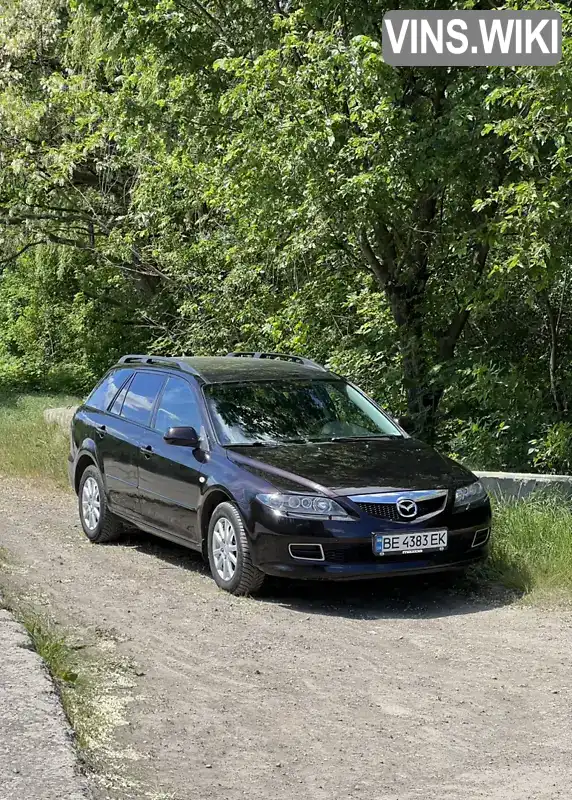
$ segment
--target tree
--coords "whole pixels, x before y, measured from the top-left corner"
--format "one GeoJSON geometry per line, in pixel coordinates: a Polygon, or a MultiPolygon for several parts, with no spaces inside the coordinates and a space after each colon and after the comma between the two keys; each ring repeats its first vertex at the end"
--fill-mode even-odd
{"type": "MultiPolygon", "coordinates": [[[[215,0],[48,0],[10,1],[0,24],[0,165],[0,268],[33,283],[27,260],[36,251],[63,264],[78,296],[104,297],[101,314],[129,323],[141,345],[160,352],[214,353],[241,346],[292,350],[322,359],[379,393],[394,410],[406,405],[424,439],[440,434],[458,442],[457,420],[495,427],[495,408],[524,420],[515,458],[523,459],[539,411],[566,417],[568,385],[561,361],[572,351],[566,302],[570,268],[567,257],[569,48],[559,69],[393,69],[384,64],[379,44],[382,13],[396,5],[388,0],[246,0],[231,5],[215,0]],[[527,344],[539,357],[529,362],[513,340],[526,327],[527,344]],[[533,382],[536,390],[526,397],[525,380],[533,382]],[[535,340],[531,320],[543,330],[535,340]]],[[[491,458],[511,459],[497,448],[491,458]]]]}
{"type": "Polygon", "coordinates": [[[497,223],[495,203],[474,210],[478,200],[497,191],[512,174],[503,137],[482,134],[492,115],[485,102],[493,83],[500,83],[502,75],[482,70],[397,70],[384,65],[378,41],[364,35],[350,36],[342,22],[325,31],[316,30],[301,11],[277,23],[281,35],[278,46],[255,58],[224,59],[218,66],[233,76],[235,82],[222,99],[222,107],[234,127],[226,137],[213,177],[209,200],[232,217],[244,241],[269,243],[274,257],[287,267],[316,258],[324,262],[340,252],[355,270],[369,270],[387,299],[397,331],[408,409],[423,437],[433,438],[437,408],[445,387],[443,365],[451,361],[487,271],[497,223]]]}

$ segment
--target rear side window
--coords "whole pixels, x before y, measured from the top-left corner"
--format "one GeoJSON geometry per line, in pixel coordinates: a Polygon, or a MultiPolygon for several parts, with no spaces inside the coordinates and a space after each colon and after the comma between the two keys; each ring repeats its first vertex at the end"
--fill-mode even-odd
{"type": "Polygon", "coordinates": [[[156,399],[162,387],[165,380],[165,376],[159,373],[143,372],[137,372],[132,380],[130,385],[122,407],[121,416],[125,418],[143,425],[149,426],[153,409],[156,399]]]}
{"type": "Polygon", "coordinates": [[[111,372],[104,378],[87,399],[85,404],[101,411],[106,411],[120,389],[127,380],[133,373],[133,369],[118,369],[111,372]]]}
{"type": "Polygon", "coordinates": [[[130,385],[130,379],[128,379],[123,386],[123,387],[117,395],[110,409],[111,414],[120,415],[124,400],[130,385]]]}
{"type": "Polygon", "coordinates": [[[192,427],[200,433],[201,421],[200,413],[194,393],[188,383],[180,378],[173,377],[168,379],[166,387],[159,404],[154,427],[159,432],[164,435],[170,427],[192,427]]]}

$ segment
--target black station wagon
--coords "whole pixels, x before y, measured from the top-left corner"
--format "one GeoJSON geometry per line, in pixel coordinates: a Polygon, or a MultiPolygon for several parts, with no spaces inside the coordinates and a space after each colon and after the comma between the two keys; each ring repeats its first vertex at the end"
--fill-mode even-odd
{"type": "Polygon", "coordinates": [[[91,542],[108,542],[120,535],[125,522],[203,553],[219,586],[238,595],[258,591],[266,575],[335,580],[427,573],[461,569],[486,557],[491,525],[491,506],[482,485],[469,470],[408,435],[389,415],[352,383],[304,358],[271,353],[235,353],[225,357],[162,358],[140,355],[125,356],[107,374],[73,417],[69,465],[70,480],[78,496],[81,525],[91,542]]]}

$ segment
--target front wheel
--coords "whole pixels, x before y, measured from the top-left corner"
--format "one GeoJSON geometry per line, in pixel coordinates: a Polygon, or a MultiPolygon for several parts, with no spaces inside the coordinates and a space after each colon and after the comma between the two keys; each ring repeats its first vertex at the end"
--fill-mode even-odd
{"type": "Polygon", "coordinates": [[[208,537],[208,555],[211,572],[218,586],[235,595],[243,595],[252,594],[259,590],[263,583],[265,576],[252,562],[249,543],[242,518],[236,507],[231,502],[225,502],[218,505],[210,519],[208,537]]]}
{"type": "Polygon", "coordinates": [[[89,540],[95,543],[105,543],[113,541],[119,538],[123,530],[123,526],[120,520],[108,509],[102,477],[98,469],[94,465],[86,468],[81,478],[78,495],[80,520],[85,534],[89,540]]]}

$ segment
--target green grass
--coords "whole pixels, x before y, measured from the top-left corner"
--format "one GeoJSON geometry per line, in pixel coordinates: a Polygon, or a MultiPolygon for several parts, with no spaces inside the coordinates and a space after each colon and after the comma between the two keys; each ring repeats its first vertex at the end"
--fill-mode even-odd
{"type": "Polygon", "coordinates": [[[45,662],[52,676],[61,689],[71,685],[77,688],[79,681],[77,666],[77,658],[75,650],[68,644],[64,636],[59,633],[52,623],[33,613],[19,613],[20,620],[28,632],[35,650],[45,662]]]}
{"type": "Polygon", "coordinates": [[[572,596],[572,504],[555,495],[536,495],[521,501],[496,504],[494,522],[491,557],[485,569],[487,577],[499,581],[508,588],[529,596],[552,595],[561,594],[567,596],[572,596]]]}
{"type": "Polygon", "coordinates": [[[84,645],[72,645],[68,637],[62,633],[49,618],[24,608],[17,602],[11,602],[11,609],[26,629],[35,650],[45,663],[58,690],[65,713],[76,736],[76,740],[86,764],[91,764],[94,747],[108,735],[108,721],[106,717],[104,700],[108,691],[106,683],[113,681],[113,670],[102,663],[80,656],[84,645]]]}
{"type": "Polygon", "coordinates": [[[10,595],[5,601],[5,606],[27,630],[33,647],[46,665],[60,696],[65,713],[76,736],[76,741],[85,764],[95,770],[98,758],[109,743],[113,731],[117,726],[125,724],[124,711],[132,696],[125,690],[134,684],[130,680],[131,667],[125,662],[114,659],[102,653],[96,642],[90,644],[73,642],[71,634],[62,631],[50,618],[31,609],[28,601],[16,595],[10,595]]]}
{"type": "Polygon", "coordinates": [[[65,635],[59,630],[51,619],[31,609],[29,603],[16,594],[3,587],[3,607],[10,611],[26,630],[30,638],[32,647],[43,660],[52,678],[60,696],[64,710],[76,735],[79,746],[84,747],[82,732],[91,724],[94,710],[90,707],[93,688],[87,677],[85,665],[80,660],[77,647],[73,646],[65,635]]]}
{"type": "Polygon", "coordinates": [[[69,449],[69,441],[62,429],[55,425],[46,423],[42,416],[45,408],[77,405],[80,401],[76,398],[65,395],[31,394],[10,394],[2,393],[0,397],[0,473],[6,475],[14,475],[48,479],[61,486],[67,486],[67,457],[69,449]]]}

